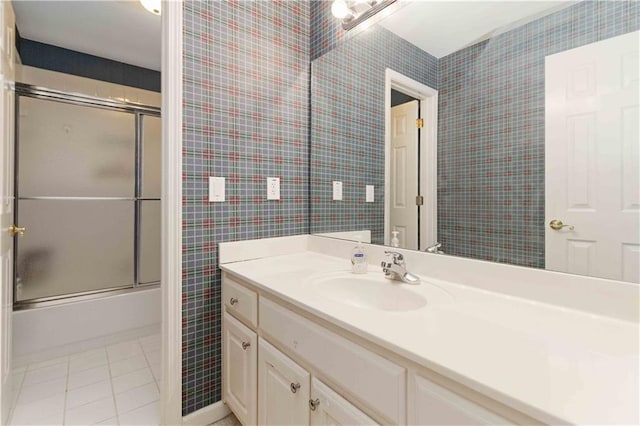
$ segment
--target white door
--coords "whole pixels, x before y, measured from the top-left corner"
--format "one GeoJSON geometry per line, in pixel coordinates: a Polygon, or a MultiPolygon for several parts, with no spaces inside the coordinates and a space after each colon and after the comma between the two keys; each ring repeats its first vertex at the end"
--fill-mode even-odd
{"type": "MultiPolygon", "coordinates": [[[[391,144],[390,231],[398,231],[399,247],[410,249],[418,249],[418,208],[415,201],[418,194],[418,132],[415,124],[418,117],[419,101],[415,100],[391,108],[391,144]]],[[[385,236],[390,242],[391,236],[385,236]]]]}
{"type": "Polygon", "coordinates": [[[377,423],[338,394],[323,383],[314,377],[311,383],[311,400],[310,404],[311,412],[311,426],[318,426],[375,425],[377,423]]]}
{"type": "Polygon", "coordinates": [[[223,394],[225,402],[244,425],[256,425],[257,381],[257,338],[255,333],[230,315],[225,312],[223,323],[223,394]]]}
{"type": "Polygon", "coordinates": [[[640,281],[640,146],[638,126],[639,117],[638,44],[639,32],[635,32],[546,57],[545,85],[546,89],[545,199],[546,205],[545,246],[546,269],[634,282],[640,281]],[[570,225],[556,231],[550,227],[550,221],[555,219],[570,225]]]}
{"type": "Polygon", "coordinates": [[[0,307],[0,423],[7,424],[10,410],[12,395],[11,376],[11,344],[12,332],[11,321],[13,298],[13,238],[10,232],[10,228],[13,223],[13,207],[14,203],[13,178],[14,122],[14,83],[15,51],[14,28],[15,22],[11,2],[1,2],[0,7],[1,26],[0,47],[1,54],[0,79],[0,84],[2,88],[2,98],[0,102],[0,113],[2,117],[0,133],[2,140],[2,159],[0,167],[0,198],[1,202],[0,211],[1,222],[0,235],[0,274],[1,280],[0,307]]]}
{"type": "Polygon", "coordinates": [[[259,425],[309,425],[309,411],[310,377],[309,373],[264,340],[259,338],[258,380],[259,384],[258,421],[259,425]]]}

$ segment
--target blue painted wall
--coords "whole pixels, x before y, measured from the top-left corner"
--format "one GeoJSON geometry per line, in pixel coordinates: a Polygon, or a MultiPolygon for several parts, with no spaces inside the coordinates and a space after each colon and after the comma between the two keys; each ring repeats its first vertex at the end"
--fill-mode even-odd
{"type": "Polygon", "coordinates": [[[16,47],[23,65],[59,72],[127,86],[158,92],[161,92],[161,72],[144,68],[71,50],[43,43],[21,38],[17,30],[16,47]]]}

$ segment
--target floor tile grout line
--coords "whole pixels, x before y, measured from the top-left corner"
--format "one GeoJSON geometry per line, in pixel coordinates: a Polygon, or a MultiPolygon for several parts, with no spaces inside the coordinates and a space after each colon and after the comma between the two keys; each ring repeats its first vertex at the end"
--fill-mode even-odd
{"type": "Polygon", "coordinates": [[[25,366],[25,369],[22,375],[18,389],[16,390],[16,394],[13,394],[13,388],[12,391],[12,404],[9,415],[7,419],[9,425],[13,425],[13,416],[16,408],[18,404],[18,401],[21,395],[24,382],[27,370],[25,366]]]}
{"type": "Polygon", "coordinates": [[[70,372],[70,366],[71,362],[69,357],[67,357],[67,373],[65,382],[64,393],[63,412],[62,421],[62,425],[65,425],[66,423],[67,406],[68,388],[70,372]]]}
{"type": "Polygon", "coordinates": [[[116,423],[120,426],[120,422],[118,406],[117,404],[115,391],[113,383],[113,378],[111,370],[111,365],[109,357],[109,353],[105,346],[105,350],[107,358],[107,364],[109,377],[109,381],[111,386],[111,391],[115,412],[116,423]]]}
{"type": "Polygon", "coordinates": [[[159,403],[159,400],[154,400],[156,401],[152,401],[138,407],[121,414],[128,414],[141,409],[150,405],[154,404],[159,403]]]}
{"type": "MultiPolygon", "coordinates": [[[[147,364],[147,368],[149,369],[154,380],[152,381],[154,382],[159,393],[160,395],[161,391],[157,382],[157,379],[153,373],[153,371],[151,367],[151,363],[150,363],[146,353],[143,348],[143,355],[147,364]]],[[[142,346],[141,342],[140,345],[142,346]]]]}

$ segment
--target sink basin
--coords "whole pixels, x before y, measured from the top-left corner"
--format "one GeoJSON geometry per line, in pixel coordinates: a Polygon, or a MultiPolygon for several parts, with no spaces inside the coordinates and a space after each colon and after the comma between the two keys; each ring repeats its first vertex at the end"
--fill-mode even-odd
{"type": "Polygon", "coordinates": [[[386,311],[410,311],[419,309],[427,305],[427,298],[418,292],[410,290],[403,284],[389,280],[380,275],[367,274],[359,275],[344,272],[336,274],[324,274],[310,279],[310,284],[315,292],[334,301],[359,308],[372,309],[386,311]]]}

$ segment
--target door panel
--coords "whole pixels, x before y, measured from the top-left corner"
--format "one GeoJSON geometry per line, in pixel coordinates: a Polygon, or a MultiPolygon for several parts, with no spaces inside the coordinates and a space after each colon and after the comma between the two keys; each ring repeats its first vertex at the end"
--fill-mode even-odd
{"type": "Polygon", "coordinates": [[[638,127],[639,98],[638,67],[639,32],[634,32],[546,57],[545,84],[545,139],[545,193],[546,216],[545,225],[546,269],[634,282],[639,281],[640,253],[634,248],[640,246],[640,133],[638,127]],[[558,230],[550,229],[549,222],[553,219],[558,219],[568,226],[558,230]]]}
{"type": "Polygon", "coordinates": [[[309,408],[308,403],[310,392],[310,374],[260,337],[259,342],[259,358],[258,362],[259,386],[258,420],[260,425],[304,425],[309,424],[309,408]]]}
{"type": "Polygon", "coordinates": [[[257,399],[257,341],[256,334],[230,315],[225,312],[223,323],[223,348],[224,352],[223,379],[223,389],[224,399],[239,420],[246,425],[256,425],[257,399]]]}
{"type": "Polygon", "coordinates": [[[125,286],[132,286],[134,281],[134,202],[111,200],[21,200],[18,214],[19,224],[27,228],[26,234],[18,239],[17,248],[16,300],[20,301],[125,286]]]}
{"type": "Polygon", "coordinates": [[[9,228],[13,224],[14,204],[14,122],[15,113],[13,80],[15,66],[15,43],[14,38],[15,20],[11,2],[0,2],[0,136],[2,143],[0,150],[2,157],[0,164],[0,317],[0,424],[8,424],[12,398],[12,376],[11,372],[12,336],[13,272],[14,255],[13,248],[13,238],[9,233],[9,228]]]}

